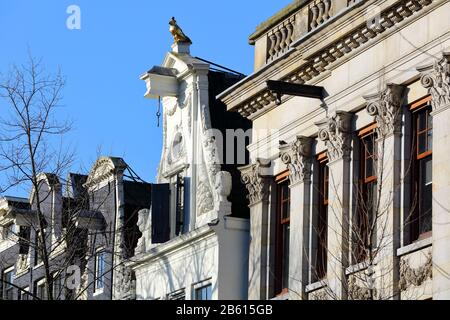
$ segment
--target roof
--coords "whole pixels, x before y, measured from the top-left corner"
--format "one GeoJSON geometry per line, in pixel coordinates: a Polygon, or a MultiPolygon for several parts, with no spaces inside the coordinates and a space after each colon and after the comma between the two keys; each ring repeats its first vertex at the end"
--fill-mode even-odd
{"type": "Polygon", "coordinates": [[[154,67],[147,72],[147,73],[156,74],[164,76],[171,76],[175,77],[176,76],[178,72],[177,70],[173,68],[169,68],[158,66],[154,66],[154,67]]]}

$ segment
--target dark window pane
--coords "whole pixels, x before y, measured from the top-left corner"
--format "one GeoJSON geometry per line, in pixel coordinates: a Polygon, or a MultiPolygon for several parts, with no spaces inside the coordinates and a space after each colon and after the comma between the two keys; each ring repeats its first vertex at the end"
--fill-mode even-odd
{"type": "Polygon", "coordinates": [[[427,126],[427,121],[426,112],[422,111],[419,113],[418,114],[418,130],[421,131],[425,130],[427,126]]]}
{"type": "Polygon", "coordinates": [[[418,154],[419,154],[423,153],[427,151],[427,137],[426,133],[423,133],[418,135],[418,154]]]}
{"type": "Polygon", "coordinates": [[[432,226],[431,220],[432,218],[432,158],[428,157],[420,162],[420,203],[419,224],[420,228],[419,233],[421,234],[430,231],[432,226]]]}
{"type": "Polygon", "coordinates": [[[428,151],[432,150],[433,146],[433,140],[432,138],[433,132],[431,128],[427,133],[427,139],[428,147],[428,151]]]}

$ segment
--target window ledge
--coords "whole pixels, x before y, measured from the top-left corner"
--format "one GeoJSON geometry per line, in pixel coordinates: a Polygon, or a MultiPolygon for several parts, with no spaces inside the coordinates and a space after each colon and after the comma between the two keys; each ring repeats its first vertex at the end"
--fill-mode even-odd
{"type": "Polygon", "coordinates": [[[289,296],[289,292],[287,291],[288,292],[284,292],[270,299],[271,300],[288,300],[289,296]]]}
{"type": "Polygon", "coordinates": [[[398,257],[421,250],[422,249],[428,247],[432,245],[432,237],[430,237],[425,239],[417,241],[409,245],[397,249],[397,255],[398,257]]]}
{"type": "Polygon", "coordinates": [[[310,284],[306,286],[305,291],[307,293],[312,292],[318,290],[327,286],[327,284],[325,280],[321,280],[310,284]]]}
{"type": "Polygon", "coordinates": [[[94,297],[100,295],[104,293],[104,289],[102,288],[103,289],[99,289],[95,291],[94,291],[93,295],[94,297]]]}
{"type": "Polygon", "coordinates": [[[368,268],[369,264],[367,261],[365,261],[348,267],[345,272],[346,275],[350,275],[364,270],[368,268]]]}

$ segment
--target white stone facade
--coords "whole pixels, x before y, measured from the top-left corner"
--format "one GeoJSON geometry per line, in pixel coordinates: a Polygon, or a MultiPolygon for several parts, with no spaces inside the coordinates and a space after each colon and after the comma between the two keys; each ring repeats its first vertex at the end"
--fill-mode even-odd
{"type": "Polygon", "coordinates": [[[227,105],[228,110],[237,112],[253,121],[253,140],[249,147],[253,164],[242,168],[250,199],[250,214],[249,299],[450,299],[450,246],[449,147],[450,62],[450,0],[390,0],[356,1],[331,0],[327,1],[297,1],[259,27],[250,39],[255,45],[255,72],[219,96],[227,105]],[[407,222],[414,200],[410,192],[416,178],[408,178],[412,160],[412,108],[427,99],[432,107],[432,230],[426,237],[411,242],[407,222]],[[378,158],[378,181],[380,212],[375,231],[376,255],[369,261],[356,262],[353,253],[355,249],[352,230],[357,209],[360,136],[369,127],[377,134],[378,158]],[[288,171],[290,188],[289,285],[282,293],[276,290],[276,268],[277,242],[276,225],[277,199],[275,178],[288,171]],[[313,240],[316,226],[319,165],[318,157],[323,153],[328,159],[329,178],[326,275],[318,280],[313,270],[315,245],[313,240]],[[324,87],[325,96],[322,100],[286,94],[280,97],[268,89],[266,80],[273,80],[324,87]]]}
{"type": "Polygon", "coordinates": [[[230,195],[232,182],[230,172],[222,171],[220,162],[215,161],[217,150],[216,141],[209,135],[212,128],[210,99],[209,64],[190,56],[188,43],[179,42],[174,44],[171,51],[167,54],[162,67],[155,67],[140,78],[147,83],[146,98],[161,98],[163,121],[163,149],[157,177],[157,183],[175,185],[180,176],[184,183],[183,210],[185,223],[181,234],[176,234],[173,222],[177,206],[176,187],[170,188],[170,239],[163,243],[152,243],[152,231],[160,221],[152,221],[151,210],[140,212],[139,227],[142,233],[135,256],[130,259],[128,266],[134,271],[136,279],[136,300],[171,299],[195,300],[197,288],[210,286],[210,299],[247,299],[249,223],[247,219],[235,216],[232,211],[232,203],[226,198],[230,195]]]}

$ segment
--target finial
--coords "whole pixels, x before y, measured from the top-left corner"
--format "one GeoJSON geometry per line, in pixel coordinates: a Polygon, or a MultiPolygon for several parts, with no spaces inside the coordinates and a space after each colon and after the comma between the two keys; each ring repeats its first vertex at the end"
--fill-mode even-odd
{"type": "Polygon", "coordinates": [[[174,43],[178,43],[182,42],[192,44],[192,42],[189,37],[186,36],[182,30],[178,25],[174,17],[173,16],[169,23],[170,27],[169,28],[170,33],[172,34],[174,39],[174,43]]]}

